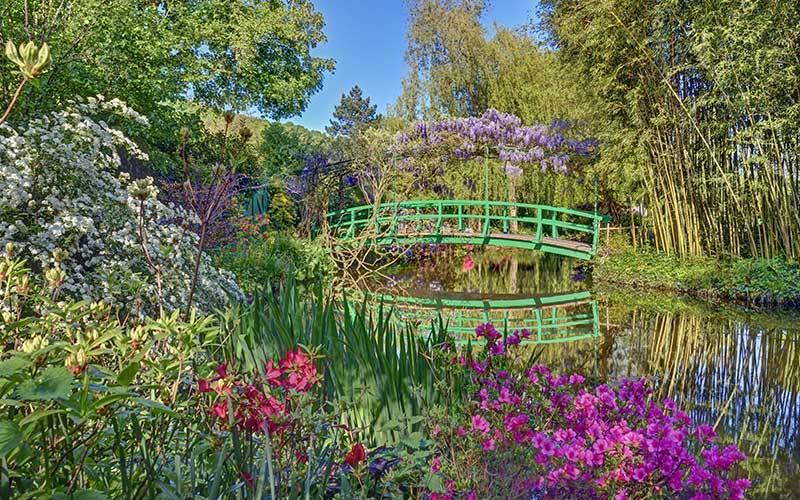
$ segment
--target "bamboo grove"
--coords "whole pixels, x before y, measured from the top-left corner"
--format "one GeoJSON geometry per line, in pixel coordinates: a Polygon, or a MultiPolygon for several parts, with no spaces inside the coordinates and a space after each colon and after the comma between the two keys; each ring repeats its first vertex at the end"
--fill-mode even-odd
{"type": "Polygon", "coordinates": [[[633,212],[641,213],[645,234],[660,250],[681,255],[713,254],[770,258],[782,255],[794,260],[800,256],[800,101],[800,4],[792,0],[708,0],[693,2],[670,0],[551,0],[543,2],[542,22],[566,69],[586,84],[594,115],[592,121],[598,136],[607,146],[598,168],[605,185],[613,185],[613,196],[633,212]]]}

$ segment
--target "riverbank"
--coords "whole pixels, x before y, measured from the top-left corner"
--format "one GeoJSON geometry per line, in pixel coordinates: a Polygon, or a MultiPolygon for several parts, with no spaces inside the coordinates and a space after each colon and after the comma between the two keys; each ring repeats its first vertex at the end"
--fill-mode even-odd
{"type": "Polygon", "coordinates": [[[651,289],[675,292],[705,299],[730,301],[755,306],[788,307],[800,307],[800,263],[789,261],[783,258],[767,259],[741,259],[706,257],[696,257],[684,259],[674,255],[669,255],[650,249],[635,249],[628,245],[613,242],[602,250],[593,263],[593,281],[598,284],[604,283],[640,289],[651,289]]]}

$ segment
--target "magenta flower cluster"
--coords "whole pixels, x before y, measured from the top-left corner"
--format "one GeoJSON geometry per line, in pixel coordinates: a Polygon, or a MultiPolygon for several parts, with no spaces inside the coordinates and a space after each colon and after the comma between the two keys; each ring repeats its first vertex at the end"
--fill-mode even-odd
{"type": "MultiPolygon", "coordinates": [[[[518,479],[530,492],[565,491],[591,493],[587,498],[612,498],[619,500],[656,497],[700,500],[723,499],[742,499],[750,483],[747,479],[732,479],[732,467],[746,458],[735,445],[721,446],[715,443],[715,430],[708,425],[698,425],[671,400],[656,401],[645,380],[624,380],[617,388],[608,385],[590,386],[581,375],[555,376],[545,366],[537,365],[524,371],[514,370],[507,353],[529,335],[525,330],[503,337],[490,323],[477,327],[476,335],[487,342],[486,357],[480,362],[459,357],[460,363],[471,373],[475,398],[472,409],[454,434],[461,444],[483,454],[483,460],[522,457],[528,461],[522,468],[527,475],[518,479]]],[[[438,498],[454,498],[456,493],[452,490],[438,498]]]]}

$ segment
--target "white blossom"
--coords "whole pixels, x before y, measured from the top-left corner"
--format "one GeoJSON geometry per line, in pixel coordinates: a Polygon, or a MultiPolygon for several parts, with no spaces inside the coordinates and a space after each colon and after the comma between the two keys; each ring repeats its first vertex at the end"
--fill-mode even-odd
{"type": "MultiPolygon", "coordinates": [[[[8,242],[16,242],[21,254],[29,259],[29,266],[39,270],[53,265],[52,256],[55,249],[63,249],[69,256],[59,264],[66,274],[62,293],[78,298],[107,301],[130,309],[138,299],[149,309],[136,312],[143,314],[154,311],[157,301],[155,273],[145,260],[139,236],[138,216],[141,202],[145,204],[145,226],[149,252],[155,264],[161,268],[164,305],[168,311],[184,306],[196,256],[196,234],[184,231],[171,221],[191,218],[181,208],[158,200],[158,190],[151,180],[131,181],[129,175],[117,172],[120,166],[119,149],[143,160],[148,156],[120,131],[89,117],[99,112],[114,113],[146,126],[147,120],[117,99],[108,101],[99,96],[72,103],[65,109],[31,121],[25,130],[17,131],[6,125],[0,126],[0,249],[8,242]]],[[[209,257],[204,254],[195,299],[199,312],[210,312],[244,296],[231,273],[215,268],[209,257]]]]}

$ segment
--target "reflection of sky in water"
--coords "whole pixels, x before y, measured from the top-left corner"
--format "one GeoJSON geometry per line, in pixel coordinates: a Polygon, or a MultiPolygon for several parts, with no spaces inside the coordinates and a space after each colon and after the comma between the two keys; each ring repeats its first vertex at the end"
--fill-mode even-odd
{"type": "MultiPolygon", "coordinates": [[[[557,369],[596,372],[604,380],[612,382],[628,377],[649,377],[661,396],[673,398],[697,421],[714,425],[718,419],[722,442],[736,441],[751,458],[747,466],[755,483],[752,498],[800,498],[800,473],[792,457],[800,448],[800,324],[797,316],[782,319],[776,315],[744,313],[732,307],[703,305],[684,301],[674,312],[661,305],[675,300],[673,296],[647,301],[644,293],[612,294],[599,298],[602,338],[548,346],[541,359],[557,369]]],[[[389,285],[388,293],[432,297],[472,294],[477,298],[541,295],[585,289],[584,272],[572,261],[548,257],[536,260],[522,255],[517,259],[492,251],[475,256],[475,268],[462,273],[463,253],[441,258],[435,266],[427,263],[396,271],[387,282],[376,285],[389,285]]]]}

